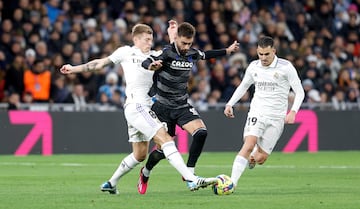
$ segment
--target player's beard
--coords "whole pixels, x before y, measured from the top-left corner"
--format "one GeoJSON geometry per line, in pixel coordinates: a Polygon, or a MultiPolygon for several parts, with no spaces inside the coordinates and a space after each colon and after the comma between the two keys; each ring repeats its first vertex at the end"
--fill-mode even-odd
{"type": "Polygon", "coordinates": [[[185,50],[181,50],[179,51],[182,56],[186,55],[188,51],[187,49],[183,49],[185,50]]]}

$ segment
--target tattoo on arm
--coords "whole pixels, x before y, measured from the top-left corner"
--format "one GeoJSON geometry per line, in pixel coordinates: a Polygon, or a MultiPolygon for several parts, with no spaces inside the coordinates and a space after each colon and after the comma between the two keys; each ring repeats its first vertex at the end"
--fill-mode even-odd
{"type": "Polygon", "coordinates": [[[91,62],[87,64],[84,66],[84,71],[89,71],[87,72],[94,71],[97,69],[97,65],[100,63],[97,62],[91,62]]]}
{"type": "Polygon", "coordinates": [[[110,64],[111,63],[110,59],[107,59],[103,62],[95,61],[95,60],[84,65],[82,71],[86,71],[88,72],[95,71],[104,67],[110,64]]]}

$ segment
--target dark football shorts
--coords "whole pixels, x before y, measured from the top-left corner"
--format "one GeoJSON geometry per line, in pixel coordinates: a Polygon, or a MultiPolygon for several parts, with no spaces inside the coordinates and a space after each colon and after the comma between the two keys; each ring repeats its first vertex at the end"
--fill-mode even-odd
{"type": "Polygon", "coordinates": [[[175,136],[175,129],[177,124],[181,127],[189,122],[194,120],[196,119],[200,119],[200,115],[198,113],[195,109],[195,108],[190,105],[187,107],[182,108],[178,109],[168,108],[158,102],[155,102],[152,107],[151,109],[155,112],[161,122],[165,122],[167,124],[168,132],[171,136],[175,136]]]}

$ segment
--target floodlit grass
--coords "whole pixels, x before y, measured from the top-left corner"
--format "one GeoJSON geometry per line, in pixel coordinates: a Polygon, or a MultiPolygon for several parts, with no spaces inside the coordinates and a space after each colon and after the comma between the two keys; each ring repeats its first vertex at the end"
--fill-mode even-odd
{"type": "MultiPolygon", "coordinates": [[[[292,154],[273,153],[265,164],[254,169],[245,171],[234,194],[226,196],[215,196],[209,187],[195,192],[188,191],[179,174],[164,160],[154,170],[151,177],[147,194],[142,196],[137,193],[136,186],[140,165],[121,179],[118,185],[121,195],[111,195],[99,191],[100,184],[108,179],[117,167],[124,154],[114,155],[56,155],[48,157],[36,156],[19,157],[9,156],[0,156],[0,209],[89,209],[93,208],[116,209],[122,208],[127,209],[137,208],[156,209],[162,208],[173,209],[249,208],[264,209],[322,209],[360,209],[360,150],[351,152],[326,152],[312,153],[300,152],[292,154]]],[[[203,153],[198,163],[197,174],[203,176],[214,176],[224,173],[229,176],[235,153],[203,153]]]]}

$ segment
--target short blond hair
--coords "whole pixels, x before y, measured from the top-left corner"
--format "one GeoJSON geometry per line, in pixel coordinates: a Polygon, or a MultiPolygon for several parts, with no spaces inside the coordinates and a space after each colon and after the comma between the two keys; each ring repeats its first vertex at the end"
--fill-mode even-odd
{"type": "Polygon", "coordinates": [[[149,34],[152,35],[153,33],[153,31],[151,27],[145,24],[138,23],[140,24],[136,24],[132,29],[132,35],[133,37],[137,35],[139,35],[143,33],[149,34]]]}

